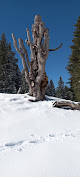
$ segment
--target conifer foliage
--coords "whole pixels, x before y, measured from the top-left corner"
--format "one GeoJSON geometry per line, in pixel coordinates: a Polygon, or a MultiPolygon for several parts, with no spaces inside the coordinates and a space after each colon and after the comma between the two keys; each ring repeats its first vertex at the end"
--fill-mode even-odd
{"type": "Polygon", "coordinates": [[[64,96],[64,83],[61,76],[60,77],[58,82],[58,86],[56,90],[56,96],[60,98],[63,98],[64,96]]]}
{"type": "Polygon", "coordinates": [[[68,86],[64,85],[64,82],[61,76],[60,77],[58,83],[58,85],[56,89],[54,85],[54,84],[52,80],[52,78],[50,81],[46,90],[46,95],[60,98],[68,100],[72,100],[72,94],[71,90],[68,86]]]}
{"type": "Polygon", "coordinates": [[[25,76],[24,69],[21,73],[21,84],[19,88],[18,93],[21,94],[28,93],[29,91],[29,86],[25,79],[25,76]]]}
{"type": "Polygon", "coordinates": [[[46,95],[51,96],[55,96],[55,87],[53,82],[51,78],[49,85],[48,83],[48,86],[46,90],[46,95]]]}
{"type": "Polygon", "coordinates": [[[70,46],[71,50],[72,50],[72,54],[70,56],[68,64],[67,69],[70,74],[70,80],[69,78],[70,82],[69,81],[71,89],[71,90],[73,94],[73,99],[77,101],[80,101],[80,16],[77,21],[76,25],[74,25],[76,28],[76,30],[73,35],[74,37],[72,41],[73,43],[74,44],[70,46]]]}
{"type": "Polygon", "coordinates": [[[73,99],[71,89],[67,86],[65,85],[64,89],[64,93],[63,98],[67,100],[72,100],[73,99]]]}
{"type": "Polygon", "coordinates": [[[4,32],[1,37],[0,44],[0,92],[5,93],[17,93],[17,91],[19,87],[21,80],[20,70],[19,69],[17,64],[18,60],[18,59],[15,58],[15,53],[12,51],[10,43],[8,44],[6,40],[6,38],[4,34],[4,32]]]}

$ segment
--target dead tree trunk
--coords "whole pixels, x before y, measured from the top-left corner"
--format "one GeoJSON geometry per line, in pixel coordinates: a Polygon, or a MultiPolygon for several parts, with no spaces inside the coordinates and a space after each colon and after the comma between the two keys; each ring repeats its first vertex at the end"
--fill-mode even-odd
{"type": "Polygon", "coordinates": [[[14,42],[14,46],[17,51],[20,55],[22,60],[23,68],[25,72],[25,77],[26,81],[29,85],[29,95],[37,97],[36,98],[36,100],[43,100],[45,99],[45,95],[46,87],[48,83],[48,77],[46,75],[45,68],[45,64],[48,57],[49,51],[55,51],[56,50],[60,48],[62,46],[60,46],[56,49],[51,49],[49,50],[49,29],[44,27],[46,26],[44,24],[41,20],[41,16],[37,15],[36,15],[34,19],[34,24],[32,26],[32,32],[33,42],[31,42],[30,34],[28,29],[26,30],[27,32],[27,38],[25,41],[30,48],[31,54],[31,61],[29,61],[28,54],[26,49],[23,43],[23,41],[22,39],[18,39],[19,43],[19,48],[18,48],[16,39],[13,33],[12,32],[12,37],[14,42]],[[25,59],[26,57],[26,61],[25,59]]]}

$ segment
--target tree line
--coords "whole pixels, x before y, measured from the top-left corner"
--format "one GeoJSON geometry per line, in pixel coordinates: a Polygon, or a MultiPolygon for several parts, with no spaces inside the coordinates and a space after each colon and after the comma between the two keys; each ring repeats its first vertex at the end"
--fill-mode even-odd
{"type": "MultiPolygon", "coordinates": [[[[68,99],[76,101],[80,101],[80,17],[79,17],[76,24],[74,26],[76,27],[76,31],[73,34],[73,41],[72,39],[73,45],[70,46],[71,50],[71,54],[69,58],[68,64],[66,68],[68,71],[70,75],[69,81],[70,87],[69,87],[66,85],[64,85],[64,82],[61,76],[60,77],[59,79],[57,88],[55,88],[52,78],[50,81],[46,89],[46,95],[51,96],[60,97],[58,98],[68,99]]],[[[24,71],[20,72],[20,70],[18,66],[18,60],[15,56],[15,52],[12,51],[11,44],[6,41],[6,38],[4,33],[3,33],[0,40],[0,93],[24,93],[28,92],[29,88],[27,83],[25,82],[25,78],[24,71]]]]}
{"type": "Polygon", "coordinates": [[[46,91],[46,95],[60,98],[68,100],[72,100],[72,98],[73,100],[71,91],[70,87],[69,87],[66,85],[65,85],[63,80],[61,76],[60,77],[58,82],[58,86],[55,88],[52,78],[50,81],[47,87],[46,91]]]}

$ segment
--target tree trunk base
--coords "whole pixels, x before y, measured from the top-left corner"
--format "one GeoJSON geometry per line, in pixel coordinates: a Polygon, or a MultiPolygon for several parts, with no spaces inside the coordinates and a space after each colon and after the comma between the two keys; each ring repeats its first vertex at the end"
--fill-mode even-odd
{"type": "MultiPolygon", "coordinates": [[[[34,83],[34,85],[30,85],[29,88],[29,95],[35,97],[36,102],[37,101],[41,101],[40,100],[42,101],[45,100],[45,95],[46,89],[48,82],[48,78],[46,74],[47,73],[44,73],[42,79],[40,83],[36,83],[38,82],[34,83]]],[[[33,83],[32,81],[31,83],[33,83]]]]}

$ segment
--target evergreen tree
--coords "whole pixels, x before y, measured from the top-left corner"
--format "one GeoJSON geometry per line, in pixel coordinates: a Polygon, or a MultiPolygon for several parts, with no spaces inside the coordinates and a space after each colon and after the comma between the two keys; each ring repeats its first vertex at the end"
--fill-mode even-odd
{"type": "Polygon", "coordinates": [[[63,98],[64,98],[64,83],[61,76],[60,77],[58,82],[58,86],[56,90],[56,97],[63,98]]]}
{"type": "Polygon", "coordinates": [[[23,93],[28,93],[29,91],[29,87],[28,83],[26,83],[25,79],[25,75],[24,71],[22,71],[21,76],[21,84],[19,88],[18,93],[25,94],[23,93]]]}
{"type": "Polygon", "coordinates": [[[67,100],[72,100],[73,96],[72,95],[71,89],[67,86],[65,84],[64,91],[64,97],[63,98],[67,100]]]}
{"type": "Polygon", "coordinates": [[[55,96],[55,89],[54,84],[51,78],[49,85],[48,83],[48,86],[46,91],[46,95],[51,96],[55,96]]]}
{"type": "Polygon", "coordinates": [[[76,30],[73,35],[74,37],[72,41],[73,43],[74,44],[70,46],[71,50],[72,50],[72,54],[70,55],[68,64],[67,69],[70,74],[70,80],[69,78],[70,82],[69,81],[71,89],[71,90],[73,94],[73,99],[77,101],[80,101],[80,16],[77,21],[76,25],[74,25],[76,28],[76,30]]]}
{"type": "Polygon", "coordinates": [[[16,93],[19,87],[21,78],[20,79],[21,75],[20,77],[20,71],[17,64],[18,61],[19,60],[15,58],[15,53],[12,51],[10,43],[8,44],[5,37],[4,32],[1,37],[0,44],[0,92],[7,93],[16,93]]]}

